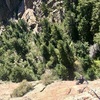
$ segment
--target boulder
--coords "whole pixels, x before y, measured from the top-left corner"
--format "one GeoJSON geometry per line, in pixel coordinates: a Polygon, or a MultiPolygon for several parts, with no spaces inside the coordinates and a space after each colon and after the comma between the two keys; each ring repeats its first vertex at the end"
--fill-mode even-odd
{"type": "Polygon", "coordinates": [[[91,45],[89,49],[89,55],[91,58],[95,58],[96,55],[99,51],[100,53],[100,49],[99,44],[96,43],[96,44],[91,45]]]}
{"type": "Polygon", "coordinates": [[[24,13],[22,17],[22,19],[23,19],[27,22],[29,26],[31,26],[35,24],[36,24],[36,18],[32,9],[27,9],[24,13]]]}

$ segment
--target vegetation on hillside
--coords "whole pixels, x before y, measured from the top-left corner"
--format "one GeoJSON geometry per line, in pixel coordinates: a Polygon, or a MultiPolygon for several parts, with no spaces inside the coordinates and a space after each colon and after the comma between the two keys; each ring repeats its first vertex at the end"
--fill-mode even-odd
{"type": "MultiPolygon", "coordinates": [[[[75,76],[79,74],[83,74],[84,75],[89,79],[93,79],[100,78],[100,73],[99,75],[100,67],[100,15],[100,4],[99,0],[78,0],[78,2],[70,2],[69,4],[68,0],[64,0],[65,13],[66,13],[63,20],[60,24],[49,23],[47,19],[42,20],[41,23],[42,31],[39,33],[34,34],[30,28],[28,26],[23,20],[18,20],[18,23],[12,22],[7,26],[5,30],[0,36],[0,79],[3,80],[9,80],[17,82],[21,81],[24,79],[26,79],[30,81],[33,80],[41,79],[41,75],[45,73],[45,69],[49,69],[53,70],[53,73],[61,79],[65,80],[68,79],[73,80],[75,76]],[[91,57],[89,56],[90,54],[90,46],[96,44],[97,44],[97,48],[95,48],[96,52],[93,52],[95,56],[91,57]],[[58,27],[61,26],[63,27],[58,27]]],[[[48,9],[44,3],[42,7],[44,14],[48,15],[48,9]]]]}

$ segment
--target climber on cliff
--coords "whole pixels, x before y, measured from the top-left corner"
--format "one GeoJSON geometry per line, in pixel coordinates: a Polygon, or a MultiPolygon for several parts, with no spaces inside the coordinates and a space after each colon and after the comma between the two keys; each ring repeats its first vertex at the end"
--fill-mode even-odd
{"type": "Polygon", "coordinates": [[[77,80],[76,85],[83,84],[85,81],[88,85],[88,81],[82,76],[84,75],[80,75],[80,76],[77,80]]]}

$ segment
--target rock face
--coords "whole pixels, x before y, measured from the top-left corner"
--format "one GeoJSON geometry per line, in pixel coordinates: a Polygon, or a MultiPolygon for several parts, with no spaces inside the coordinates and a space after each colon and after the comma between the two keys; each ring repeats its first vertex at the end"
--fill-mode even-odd
{"type": "Polygon", "coordinates": [[[4,0],[1,0],[0,3],[0,21],[5,20],[6,20],[6,15],[7,17],[9,12],[8,9],[4,0]]]}
{"type": "Polygon", "coordinates": [[[0,85],[0,100],[9,100],[7,99],[12,100],[100,100],[99,98],[100,94],[100,80],[97,80],[89,82],[89,84],[75,85],[76,82],[74,81],[56,81],[53,83],[47,86],[44,86],[42,83],[38,82],[38,85],[36,81],[32,82],[31,81],[32,85],[33,83],[34,89],[26,94],[22,97],[11,98],[10,95],[14,89],[18,87],[19,83],[11,83],[13,82],[3,83],[3,81],[0,85]]]}
{"type": "Polygon", "coordinates": [[[50,18],[54,20],[54,22],[61,22],[62,18],[64,14],[64,11],[62,5],[63,5],[63,1],[49,0],[16,0],[18,1],[14,0],[1,0],[0,3],[0,21],[4,20],[5,19],[11,19],[9,18],[14,17],[18,18],[17,17],[21,18],[24,13],[25,13],[27,9],[29,9],[33,10],[34,13],[37,18],[37,20],[44,18],[45,16],[43,13],[42,8],[41,8],[43,3],[47,3],[46,4],[48,10],[50,9],[48,16],[48,18],[50,18]],[[16,13],[16,15],[13,14],[16,13]]]}
{"type": "MultiPolygon", "coordinates": [[[[25,20],[27,23],[31,28],[32,30],[33,28],[33,33],[37,33],[41,31],[41,27],[40,22],[42,19],[47,18],[48,20],[49,21],[55,23],[61,23],[65,14],[65,11],[63,7],[63,1],[51,0],[1,0],[0,3],[0,23],[2,20],[3,24],[5,24],[6,25],[9,19],[16,20],[20,19],[20,18],[25,20]],[[46,8],[48,12],[48,13],[46,16],[43,10],[43,6],[44,8],[43,4],[45,4],[47,8],[46,8]]],[[[1,30],[0,32],[1,34],[1,30]]]]}
{"type": "Polygon", "coordinates": [[[16,12],[16,11],[18,8],[21,0],[0,0],[0,21],[5,21],[13,16],[13,13],[16,12]]]}
{"type": "Polygon", "coordinates": [[[18,7],[21,0],[16,0],[18,1],[14,0],[3,0],[5,1],[7,6],[9,10],[13,12],[13,10],[14,10],[18,7]]]}
{"type": "Polygon", "coordinates": [[[100,48],[98,44],[97,43],[95,44],[91,46],[90,45],[89,55],[91,58],[95,58],[96,54],[100,52],[100,48]]]}

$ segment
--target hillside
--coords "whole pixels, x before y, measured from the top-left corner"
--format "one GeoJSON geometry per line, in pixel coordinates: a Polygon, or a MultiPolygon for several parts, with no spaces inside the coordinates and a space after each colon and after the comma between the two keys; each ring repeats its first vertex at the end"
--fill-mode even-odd
{"type": "MultiPolygon", "coordinates": [[[[57,80],[62,80],[61,84],[67,84],[64,80],[72,81],[80,75],[80,74],[84,76],[89,80],[92,81],[100,78],[100,4],[99,0],[16,0],[1,0],[0,5],[0,80],[5,81],[20,82],[25,79],[29,81],[38,81],[44,78],[47,82],[49,78],[51,82],[57,80]]],[[[15,82],[11,84],[16,84],[15,82]]],[[[47,89],[48,85],[47,87],[43,92],[47,89]]],[[[56,84],[60,84],[59,82],[56,84]]],[[[38,93],[36,96],[38,97],[38,93]]],[[[57,83],[52,83],[55,84],[57,83]]]]}
{"type": "Polygon", "coordinates": [[[18,97],[14,98],[16,97],[11,98],[10,96],[14,89],[18,87],[20,84],[20,83],[4,82],[3,81],[0,85],[0,99],[3,100],[99,100],[100,99],[100,80],[96,80],[94,81],[89,81],[89,84],[88,85],[84,83],[85,84],[79,85],[75,85],[76,81],[55,81],[55,82],[51,84],[46,86],[41,83],[38,82],[40,81],[32,82],[31,82],[34,87],[34,89],[27,93],[22,97],[18,97]],[[99,97],[99,99],[98,98],[95,94],[96,93],[99,97]],[[38,85],[35,85],[36,84],[38,85]]]}
{"type": "Polygon", "coordinates": [[[0,0],[0,100],[100,100],[100,0],[0,0]],[[89,84],[85,84],[77,85],[75,79],[78,79],[79,75],[83,75],[88,81],[89,79],[89,84]]]}

